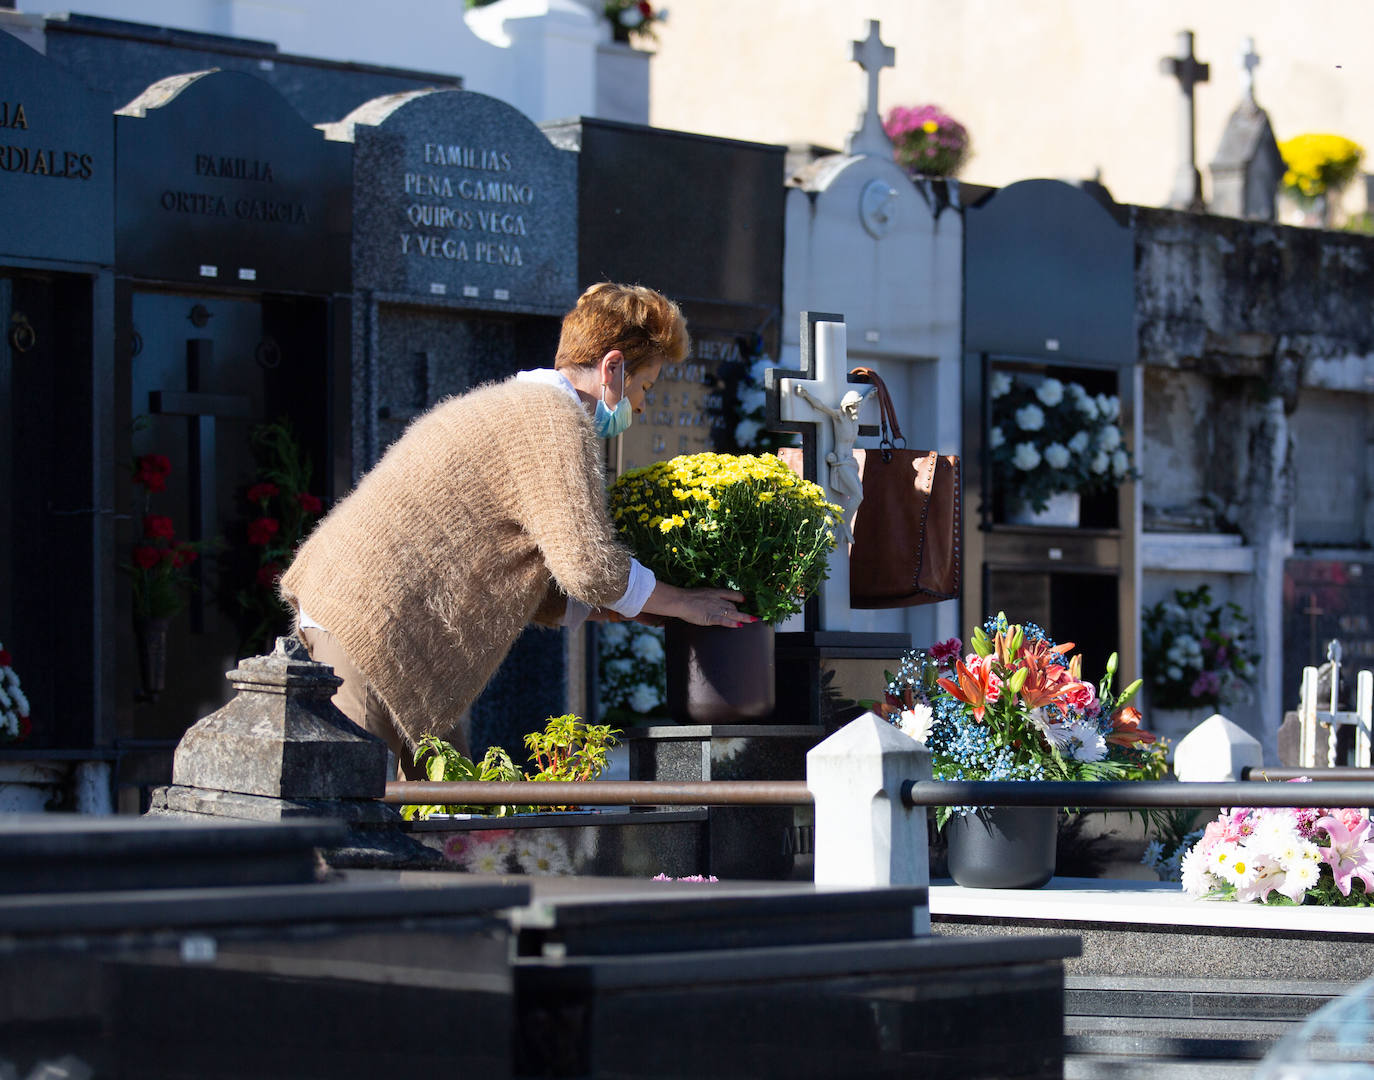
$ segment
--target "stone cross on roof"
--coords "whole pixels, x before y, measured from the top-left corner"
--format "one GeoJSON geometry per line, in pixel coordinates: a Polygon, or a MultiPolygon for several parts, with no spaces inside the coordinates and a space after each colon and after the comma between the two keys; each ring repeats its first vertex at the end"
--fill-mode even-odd
{"type": "Polygon", "coordinates": [[[1181,87],[1181,135],[1180,152],[1181,160],[1169,206],[1174,208],[1201,212],[1206,209],[1202,197],[1201,178],[1196,163],[1194,90],[1195,84],[1209,81],[1209,65],[1196,60],[1193,54],[1194,36],[1192,31],[1185,30],[1178,33],[1178,55],[1163,58],[1160,63],[1160,72],[1176,77],[1181,87]]]}
{"type": "Polygon", "coordinates": [[[851,58],[866,72],[866,90],[858,127],[846,140],[846,152],[852,155],[866,154],[890,157],[892,152],[891,142],[883,129],[878,109],[878,81],[882,68],[895,66],[895,49],[882,43],[879,36],[879,21],[869,19],[867,36],[864,40],[851,42],[851,58]]]}
{"type": "Polygon", "coordinates": [[[1253,37],[1247,37],[1244,42],[1244,51],[1240,54],[1239,59],[1242,71],[1242,88],[1245,99],[1251,103],[1255,103],[1254,80],[1254,69],[1258,67],[1261,61],[1260,57],[1256,54],[1253,37]]]}

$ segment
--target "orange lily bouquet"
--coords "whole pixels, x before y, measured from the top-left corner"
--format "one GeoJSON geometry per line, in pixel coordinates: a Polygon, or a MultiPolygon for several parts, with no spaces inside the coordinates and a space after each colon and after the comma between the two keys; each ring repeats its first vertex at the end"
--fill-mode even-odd
{"type": "MultiPolygon", "coordinates": [[[[934,777],[951,780],[1085,780],[1138,779],[1162,774],[1162,759],[1152,734],[1140,728],[1140,711],[1129,703],[1142,685],[1138,679],[1117,695],[1111,690],[1117,664],[1116,653],[1109,658],[1105,674],[1096,685],[1082,679],[1082,656],[1072,654],[1073,643],[1057,644],[1033,623],[1011,624],[1001,613],[973,631],[967,656],[957,639],[905,655],[897,676],[890,675],[883,710],[890,721],[930,747],[934,777]]],[[[951,808],[941,808],[940,823],[947,819],[951,808]]],[[[955,808],[966,813],[977,808],[955,808]]]]}

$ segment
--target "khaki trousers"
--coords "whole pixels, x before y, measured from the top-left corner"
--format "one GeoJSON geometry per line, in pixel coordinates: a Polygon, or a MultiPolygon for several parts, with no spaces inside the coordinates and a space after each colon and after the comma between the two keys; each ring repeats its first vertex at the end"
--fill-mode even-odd
{"type": "Polygon", "coordinates": [[[316,627],[299,627],[298,633],[312,659],[333,668],[335,675],[344,680],[333,697],[333,704],[353,722],[386,743],[397,764],[396,779],[426,780],[422,767],[414,765],[414,753],[408,747],[389,709],[334,636],[327,631],[316,627]]]}

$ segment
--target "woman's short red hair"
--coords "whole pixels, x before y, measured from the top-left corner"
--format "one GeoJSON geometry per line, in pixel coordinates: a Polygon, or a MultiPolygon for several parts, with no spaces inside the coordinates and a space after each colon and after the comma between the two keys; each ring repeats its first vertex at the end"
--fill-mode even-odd
{"type": "Polygon", "coordinates": [[[618,350],[624,355],[628,374],[659,358],[665,363],[679,363],[687,357],[690,345],[685,320],[677,304],[649,287],[602,282],[588,288],[579,298],[575,307],[564,316],[555,363],[557,369],[594,366],[611,350],[618,350]]]}

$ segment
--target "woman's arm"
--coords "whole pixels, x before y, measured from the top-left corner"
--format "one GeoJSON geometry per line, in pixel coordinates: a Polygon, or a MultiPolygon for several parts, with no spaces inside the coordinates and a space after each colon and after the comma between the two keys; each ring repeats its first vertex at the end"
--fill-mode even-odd
{"type": "Polygon", "coordinates": [[[642,611],[650,614],[674,618],[698,625],[714,625],[734,628],[757,621],[757,617],[740,612],[736,605],[744,600],[743,594],[729,589],[709,587],[685,589],[658,580],[642,611]]]}

